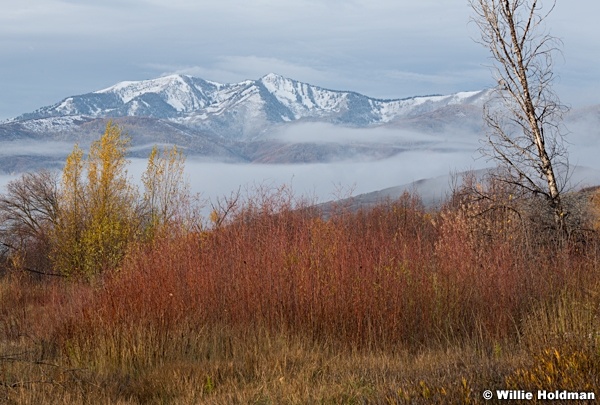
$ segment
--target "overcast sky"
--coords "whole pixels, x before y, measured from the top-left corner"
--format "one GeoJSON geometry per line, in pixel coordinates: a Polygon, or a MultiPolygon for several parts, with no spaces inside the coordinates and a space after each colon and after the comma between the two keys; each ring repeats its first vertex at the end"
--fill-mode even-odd
{"type": "MultiPolygon", "coordinates": [[[[474,42],[477,32],[469,20],[471,14],[467,0],[99,0],[0,0],[0,119],[12,117],[59,101],[67,96],[91,92],[125,80],[143,80],[174,72],[190,74],[218,82],[232,82],[258,78],[270,72],[335,90],[353,90],[373,97],[394,98],[475,90],[491,85],[486,49],[474,42]]],[[[597,17],[600,13],[600,2],[593,0],[576,0],[569,2],[559,0],[548,24],[552,34],[564,40],[564,59],[559,59],[556,69],[561,78],[556,86],[564,102],[574,105],[598,103],[600,54],[597,17]]]]}

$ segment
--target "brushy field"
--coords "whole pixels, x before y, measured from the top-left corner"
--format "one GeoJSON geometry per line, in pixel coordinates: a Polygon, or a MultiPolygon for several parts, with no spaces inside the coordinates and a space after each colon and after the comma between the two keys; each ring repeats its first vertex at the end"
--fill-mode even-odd
{"type": "Polygon", "coordinates": [[[0,404],[311,404],[486,403],[481,392],[492,389],[595,391],[600,396],[600,242],[595,232],[586,232],[570,241],[558,241],[509,210],[495,210],[454,200],[435,212],[426,211],[417,197],[409,195],[367,211],[349,212],[341,207],[325,220],[310,208],[298,208],[290,198],[281,195],[246,204],[226,220],[199,232],[166,232],[149,243],[132,245],[121,266],[92,280],[37,278],[28,273],[9,272],[0,278],[0,404]]]}

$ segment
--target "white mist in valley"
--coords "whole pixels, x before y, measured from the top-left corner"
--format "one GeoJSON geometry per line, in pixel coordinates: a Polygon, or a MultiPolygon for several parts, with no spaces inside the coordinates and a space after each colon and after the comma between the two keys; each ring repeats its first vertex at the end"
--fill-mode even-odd
{"type": "MultiPolygon", "coordinates": [[[[344,145],[358,144],[399,147],[400,152],[384,159],[374,159],[370,156],[350,155],[330,162],[299,164],[238,163],[223,163],[210,158],[191,155],[186,156],[186,177],[194,194],[198,193],[206,206],[239,190],[244,194],[251,194],[254,189],[277,188],[285,184],[299,198],[303,197],[315,202],[323,202],[394,187],[403,186],[408,190],[414,190],[430,198],[440,199],[447,195],[453,181],[453,173],[483,169],[494,165],[478,152],[481,136],[474,132],[447,127],[444,132],[419,131],[388,127],[361,129],[335,127],[329,124],[303,123],[266,134],[265,139],[272,139],[287,144],[311,143],[317,145],[326,143],[344,145]]],[[[567,137],[571,164],[574,168],[569,184],[576,189],[600,184],[600,162],[597,157],[600,144],[597,122],[577,121],[569,126],[572,132],[567,137]]],[[[0,142],[0,159],[13,159],[17,156],[50,156],[54,162],[64,162],[64,158],[72,150],[73,144],[66,142],[6,142],[0,142]]],[[[133,182],[139,184],[147,163],[144,158],[130,158],[128,174],[133,182]]],[[[0,186],[5,186],[7,182],[18,177],[20,172],[0,174],[0,186]]],[[[132,152],[140,149],[141,145],[134,145],[132,152]]]]}

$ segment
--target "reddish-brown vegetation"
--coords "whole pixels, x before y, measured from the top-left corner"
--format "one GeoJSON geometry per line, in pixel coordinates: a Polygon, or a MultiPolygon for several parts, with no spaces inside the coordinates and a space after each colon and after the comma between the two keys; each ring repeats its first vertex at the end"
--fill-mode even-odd
{"type": "MultiPolygon", "coordinates": [[[[13,273],[0,282],[0,310],[4,319],[0,332],[0,398],[29,404],[44,396],[71,403],[96,397],[100,402],[213,403],[399,402],[480,402],[482,389],[536,384],[550,350],[563,350],[565,341],[575,339],[588,349],[582,351],[585,364],[595,364],[598,324],[599,251],[595,234],[575,243],[546,240],[511,210],[490,209],[483,202],[469,203],[458,198],[441,211],[427,212],[416,196],[407,195],[365,211],[348,212],[341,208],[325,220],[314,209],[296,206],[288,196],[277,194],[244,205],[213,228],[197,231],[165,230],[150,242],[131,245],[121,266],[94,279],[91,283],[73,280],[33,281],[13,273]]],[[[577,366],[561,373],[562,380],[581,381],[577,366]]],[[[585,373],[599,371],[589,365],[585,373]]]]}

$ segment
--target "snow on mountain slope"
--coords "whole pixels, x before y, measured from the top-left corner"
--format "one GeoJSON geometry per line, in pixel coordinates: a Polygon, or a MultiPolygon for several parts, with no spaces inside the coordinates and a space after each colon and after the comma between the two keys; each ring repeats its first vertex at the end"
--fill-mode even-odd
{"type": "Polygon", "coordinates": [[[330,91],[282,77],[282,76],[271,73],[261,78],[260,82],[277,100],[280,103],[294,113],[294,119],[299,119],[311,114],[311,112],[318,111],[325,113],[334,113],[340,111],[341,105],[348,93],[330,91]]]}
{"type": "Polygon", "coordinates": [[[135,115],[140,105],[149,105],[147,98],[149,94],[157,94],[161,100],[178,112],[191,112],[206,107],[211,102],[210,95],[217,86],[211,84],[188,76],[175,75],[171,75],[156,79],[134,82],[122,82],[108,88],[94,92],[96,94],[113,94],[119,97],[122,103],[126,105],[130,104],[132,109],[129,115],[135,115]]]}
{"type": "Polygon", "coordinates": [[[64,115],[66,116],[53,117],[30,120],[26,120],[21,123],[23,128],[36,133],[40,133],[49,132],[54,133],[67,131],[74,127],[90,120],[91,119],[80,115],[64,115]]]}
{"type": "Polygon", "coordinates": [[[23,122],[29,129],[42,131],[63,130],[69,119],[74,123],[95,118],[138,117],[164,119],[225,138],[250,139],[268,131],[271,126],[299,120],[318,121],[339,125],[363,127],[388,123],[400,119],[430,112],[449,105],[463,105],[477,104],[486,98],[487,91],[463,93],[445,96],[433,96],[391,100],[374,99],[354,92],[329,90],[271,73],[259,79],[230,84],[222,84],[184,75],[172,75],[144,81],[125,81],[92,93],[68,97],[55,105],[44,107],[11,120],[11,122],[23,122]]]}

